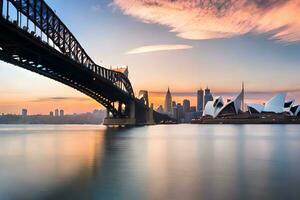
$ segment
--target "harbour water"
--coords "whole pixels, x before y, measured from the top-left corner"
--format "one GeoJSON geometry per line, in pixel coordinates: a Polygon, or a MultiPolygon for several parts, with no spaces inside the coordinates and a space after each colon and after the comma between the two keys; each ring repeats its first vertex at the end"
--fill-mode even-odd
{"type": "Polygon", "coordinates": [[[0,200],[47,199],[73,199],[137,200],[194,199],[201,200],[222,199],[300,199],[300,125],[165,125],[120,129],[107,129],[103,126],[65,125],[58,126],[36,125],[0,125],[0,200]]]}

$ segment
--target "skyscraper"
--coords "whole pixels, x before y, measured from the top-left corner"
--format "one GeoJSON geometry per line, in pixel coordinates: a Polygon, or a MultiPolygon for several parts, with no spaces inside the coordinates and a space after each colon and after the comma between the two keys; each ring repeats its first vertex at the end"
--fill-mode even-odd
{"type": "Polygon", "coordinates": [[[204,92],[202,89],[201,87],[201,89],[197,91],[197,111],[199,112],[203,112],[203,106],[204,92]]]}
{"type": "Polygon", "coordinates": [[[64,115],[64,110],[60,110],[60,116],[63,117],[64,115]]]}
{"type": "Polygon", "coordinates": [[[209,88],[207,87],[205,90],[204,100],[204,104],[203,107],[205,107],[208,101],[213,101],[213,97],[211,93],[209,88]]]}
{"type": "Polygon", "coordinates": [[[59,115],[59,110],[57,109],[55,109],[55,116],[58,117],[59,115]]]}
{"type": "Polygon", "coordinates": [[[183,112],[186,113],[190,111],[190,101],[186,99],[184,100],[183,101],[183,112]]]}
{"type": "Polygon", "coordinates": [[[22,109],[21,113],[23,117],[26,117],[28,112],[27,109],[22,109]]]}
{"type": "Polygon", "coordinates": [[[169,87],[168,90],[166,94],[165,100],[164,111],[167,113],[172,113],[172,98],[171,93],[169,87]]]}

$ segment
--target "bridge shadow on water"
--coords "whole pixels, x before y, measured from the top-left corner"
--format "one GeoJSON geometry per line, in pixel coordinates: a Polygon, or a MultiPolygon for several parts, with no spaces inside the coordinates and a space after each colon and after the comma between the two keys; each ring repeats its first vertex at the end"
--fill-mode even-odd
{"type": "MultiPolygon", "coordinates": [[[[80,170],[69,179],[68,182],[61,185],[48,194],[41,198],[46,200],[59,199],[73,200],[78,199],[82,200],[89,199],[124,199],[124,192],[116,193],[116,191],[123,191],[122,187],[127,184],[131,184],[127,174],[122,173],[122,164],[128,165],[127,159],[131,157],[128,153],[130,142],[126,141],[132,139],[131,135],[134,134],[134,128],[130,127],[124,127],[122,128],[109,128],[99,131],[99,135],[95,138],[94,145],[95,145],[90,164],[81,166],[80,170]],[[115,183],[119,181],[119,185],[115,183]]],[[[134,196],[140,191],[131,191],[134,196]]],[[[35,198],[40,199],[41,197],[35,198]]]]}

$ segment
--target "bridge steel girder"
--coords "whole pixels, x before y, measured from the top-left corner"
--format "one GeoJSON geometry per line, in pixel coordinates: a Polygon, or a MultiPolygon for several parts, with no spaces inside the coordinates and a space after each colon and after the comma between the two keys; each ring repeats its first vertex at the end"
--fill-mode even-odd
{"type": "Polygon", "coordinates": [[[3,6],[3,0],[0,0],[0,15],[2,18],[3,6]]]}
{"type": "MultiPolygon", "coordinates": [[[[0,59],[6,62],[19,66],[23,68],[47,77],[67,85],[89,96],[101,104],[112,114],[114,118],[127,118],[131,117],[132,105],[134,105],[134,116],[138,124],[145,124],[147,118],[147,114],[150,108],[142,101],[134,97],[133,88],[128,78],[122,73],[107,69],[97,65],[93,61],[84,50],[74,36],[56,15],[50,7],[42,0],[0,0],[0,59]],[[28,33],[28,19],[47,36],[47,41],[51,40],[59,50],[51,46],[33,33],[28,33]],[[8,2],[14,6],[17,10],[17,22],[10,22],[8,16],[4,17],[3,2],[8,2]],[[27,27],[24,28],[19,26],[19,22],[21,14],[27,17],[27,27]],[[125,109],[120,106],[115,107],[116,102],[120,105],[125,105],[125,109]]],[[[170,120],[167,116],[153,111],[154,120],[157,123],[170,120]]]]}
{"type": "Polygon", "coordinates": [[[96,64],[88,55],[72,33],[49,6],[42,0],[5,0],[12,4],[17,10],[25,16],[37,27],[59,48],[60,52],[74,61],[78,63],[82,67],[87,69],[93,72],[94,74],[110,81],[117,87],[123,90],[127,93],[134,98],[134,94],[133,89],[129,80],[126,76],[122,73],[107,69],[96,64]]]}
{"type": "Polygon", "coordinates": [[[121,117],[117,109],[113,107],[113,102],[121,102],[126,105],[133,99],[129,95],[122,90],[116,87],[109,81],[100,77],[95,76],[92,72],[77,65],[79,64],[61,54],[47,45],[36,40],[34,36],[21,29],[15,31],[15,27],[4,20],[0,19],[0,27],[4,28],[0,32],[0,59],[7,62],[40,74],[70,86],[91,97],[107,108],[114,116],[121,117]]]}

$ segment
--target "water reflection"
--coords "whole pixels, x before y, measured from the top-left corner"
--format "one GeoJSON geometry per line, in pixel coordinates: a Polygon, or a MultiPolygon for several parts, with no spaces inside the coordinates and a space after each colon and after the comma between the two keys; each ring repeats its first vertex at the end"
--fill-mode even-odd
{"type": "Polygon", "coordinates": [[[58,126],[0,126],[0,145],[1,149],[0,154],[0,193],[2,198],[7,199],[35,199],[43,198],[58,188],[63,187],[76,181],[83,181],[95,175],[95,171],[101,164],[101,157],[103,154],[103,143],[105,135],[105,129],[87,127],[65,126],[64,127],[58,126]]]}
{"type": "Polygon", "coordinates": [[[300,180],[300,126],[269,125],[253,126],[233,126],[227,125],[208,126],[186,125],[176,125],[172,126],[156,126],[125,129],[106,129],[100,126],[0,126],[0,143],[1,147],[0,158],[0,198],[13,199],[123,199],[127,200],[138,199],[227,199],[300,199],[300,193],[298,187],[300,180]]]}

